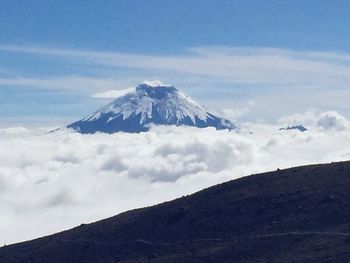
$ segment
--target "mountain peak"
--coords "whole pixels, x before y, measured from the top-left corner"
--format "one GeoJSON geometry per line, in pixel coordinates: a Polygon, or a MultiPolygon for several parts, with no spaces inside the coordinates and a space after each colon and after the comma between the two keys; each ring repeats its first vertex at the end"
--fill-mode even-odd
{"type": "Polygon", "coordinates": [[[117,97],[114,101],[87,117],[81,120],[66,126],[82,133],[88,133],[103,132],[112,133],[120,131],[129,132],[140,132],[149,130],[150,125],[174,125],[179,126],[181,125],[199,127],[197,128],[214,127],[217,129],[234,129],[235,127],[231,122],[208,111],[202,106],[183,93],[171,85],[165,85],[159,81],[148,81],[140,84],[134,89],[122,96],[117,97]]]}
{"type": "Polygon", "coordinates": [[[306,128],[302,125],[296,125],[292,126],[289,126],[285,128],[281,128],[278,130],[297,130],[301,132],[304,132],[308,130],[307,128],[306,128]]]}
{"type": "Polygon", "coordinates": [[[178,92],[178,91],[174,86],[170,85],[165,85],[160,82],[150,83],[152,84],[143,82],[136,87],[136,92],[137,92],[141,94],[146,95],[149,97],[159,99],[165,98],[170,96],[176,92],[178,92]]]}

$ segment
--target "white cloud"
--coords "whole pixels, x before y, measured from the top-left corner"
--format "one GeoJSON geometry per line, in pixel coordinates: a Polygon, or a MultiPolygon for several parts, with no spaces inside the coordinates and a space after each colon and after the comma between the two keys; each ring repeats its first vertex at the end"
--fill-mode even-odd
{"type": "Polygon", "coordinates": [[[69,64],[73,63],[81,65],[96,65],[110,67],[137,69],[152,71],[156,70],[161,71],[184,73],[188,76],[202,76],[224,80],[232,84],[268,85],[272,86],[276,85],[286,87],[300,86],[319,87],[348,88],[350,77],[350,57],[348,53],[295,51],[284,49],[262,48],[212,47],[201,47],[188,49],[187,52],[174,55],[144,55],[114,52],[80,50],[31,46],[0,45],[0,52],[17,52],[63,58],[65,63],[69,64]]]}
{"type": "Polygon", "coordinates": [[[141,83],[143,83],[150,86],[154,87],[165,86],[169,86],[168,84],[164,84],[162,81],[158,80],[146,80],[141,83]]]}
{"type": "Polygon", "coordinates": [[[72,227],[81,223],[95,221],[134,208],[153,204],[191,193],[201,189],[224,181],[259,172],[298,165],[344,160],[350,157],[350,130],[347,125],[341,125],[345,119],[334,113],[319,113],[312,129],[304,133],[293,131],[279,131],[280,125],[255,124],[247,123],[242,125],[239,132],[179,127],[153,127],[150,132],[137,134],[128,133],[84,135],[63,130],[59,132],[46,134],[41,130],[19,128],[7,129],[0,129],[0,243],[9,243],[41,236],[72,227]]]}
{"type": "Polygon", "coordinates": [[[0,78],[0,86],[8,86],[6,87],[14,86],[38,88],[46,88],[54,90],[79,91],[79,92],[83,91],[88,93],[93,92],[114,88],[114,87],[125,86],[124,82],[109,78],[88,77],[76,76],[64,76],[60,77],[44,77],[46,78],[27,77],[0,78]]]}
{"type": "Polygon", "coordinates": [[[256,104],[252,101],[249,101],[244,107],[236,109],[229,108],[225,109],[223,109],[223,116],[228,119],[234,122],[241,118],[242,116],[247,115],[251,112],[251,110],[255,105],[256,104]]]}
{"type": "Polygon", "coordinates": [[[321,114],[320,115],[317,121],[318,126],[326,130],[330,129],[343,130],[349,129],[350,125],[349,121],[343,116],[336,112],[333,111],[329,111],[321,114]]]}
{"type": "Polygon", "coordinates": [[[93,94],[92,97],[97,98],[115,98],[123,96],[127,94],[135,91],[135,88],[133,87],[131,87],[129,88],[117,90],[111,90],[99,93],[93,94]]]}
{"type": "Polygon", "coordinates": [[[289,116],[285,116],[280,119],[279,122],[282,125],[286,125],[290,126],[297,125],[301,125],[313,127],[314,129],[327,130],[335,130],[342,131],[350,129],[350,122],[342,115],[335,111],[320,112],[316,111],[309,111],[303,114],[298,113],[289,116]]]}
{"type": "Polygon", "coordinates": [[[20,134],[22,135],[26,133],[29,133],[29,130],[27,128],[21,127],[8,127],[10,128],[6,128],[0,129],[0,135],[2,134],[7,135],[20,134]]]}

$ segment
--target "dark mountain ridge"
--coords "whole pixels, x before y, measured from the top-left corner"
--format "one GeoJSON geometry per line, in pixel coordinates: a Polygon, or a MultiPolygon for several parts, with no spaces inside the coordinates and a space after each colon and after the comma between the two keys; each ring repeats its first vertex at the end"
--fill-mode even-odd
{"type": "Polygon", "coordinates": [[[306,166],[265,173],[242,178],[218,185],[188,196],[147,208],[134,210],[91,224],[84,224],[71,230],[34,240],[0,248],[0,263],[15,263],[21,262],[42,263],[77,263],[156,262],[350,262],[350,161],[330,164],[306,166]]]}

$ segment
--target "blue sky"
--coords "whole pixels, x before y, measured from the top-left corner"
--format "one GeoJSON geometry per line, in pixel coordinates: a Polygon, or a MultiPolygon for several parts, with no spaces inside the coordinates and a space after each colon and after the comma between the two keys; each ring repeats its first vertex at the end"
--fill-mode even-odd
{"type": "Polygon", "coordinates": [[[296,49],[341,50],[350,50],[350,41],[348,37],[350,30],[348,26],[350,2],[345,0],[330,1],[326,0],[269,0],[265,1],[251,0],[238,1],[230,0],[194,0],[190,1],[184,0],[171,1],[167,0],[124,0],[112,1],[80,0],[74,1],[44,0],[28,1],[14,0],[8,1],[1,1],[0,20],[1,30],[0,41],[4,43],[40,44],[78,48],[144,53],[166,53],[180,51],[184,48],[195,46],[212,45],[285,47],[296,49]]]}
{"type": "Polygon", "coordinates": [[[257,120],[271,120],[281,114],[287,114],[312,108],[323,109],[335,109],[350,117],[350,110],[344,98],[349,95],[347,84],[350,79],[350,26],[350,1],[304,0],[272,0],[268,1],[252,0],[238,1],[230,0],[179,0],[175,1],[165,0],[74,1],[42,0],[30,1],[5,0],[0,2],[0,126],[19,125],[61,125],[86,115],[107,101],[91,98],[94,93],[130,87],[146,79],[157,79],[173,83],[199,101],[217,109],[221,107],[236,109],[244,108],[248,105],[255,105],[249,118],[257,120]]]}

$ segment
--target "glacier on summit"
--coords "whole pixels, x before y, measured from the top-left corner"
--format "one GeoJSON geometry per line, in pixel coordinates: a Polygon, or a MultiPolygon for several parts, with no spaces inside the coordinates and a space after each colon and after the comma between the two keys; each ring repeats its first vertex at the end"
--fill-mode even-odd
{"type": "Polygon", "coordinates": [[[217,129],[233,129],[236,127],[230,121],[214,114],[208,111],[202,106],[183,93],[171,85],[165,85],[158,81],[145,81],[133,89],[128,89],[127,93],[118,97],[111,103],[85,118],[69,125],[67,127],[81,133],[94,133],[99,132],[112,133],[120,131],[127,132],[140,132],[149,130],[151,125],[174,125],[179,126],[181,125],[199,127],[197,128],[214,127],[217,129]]]}

